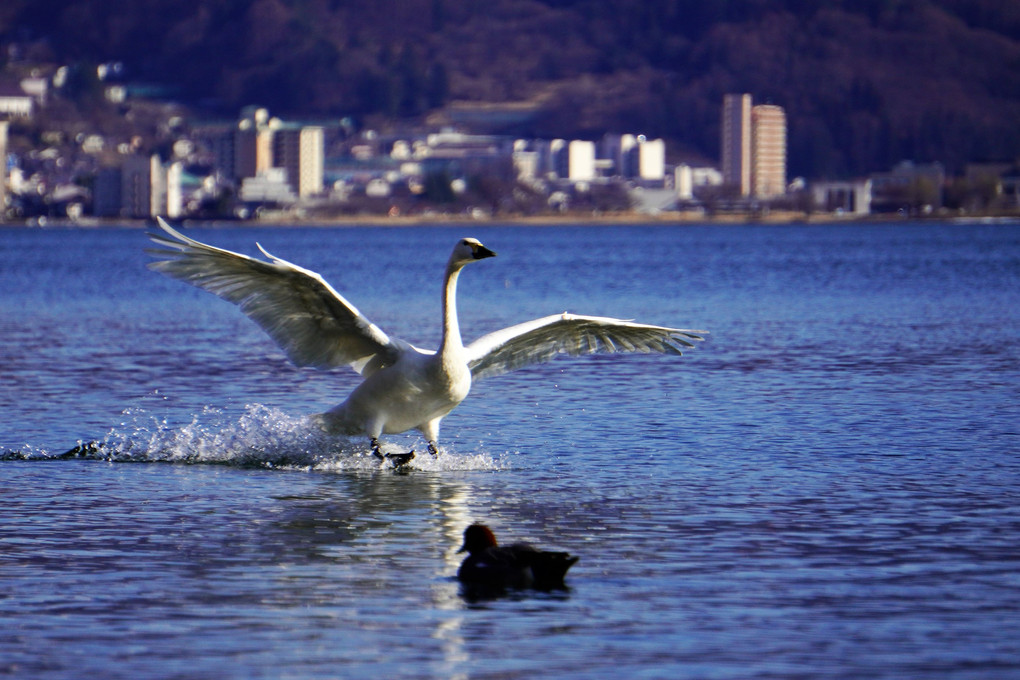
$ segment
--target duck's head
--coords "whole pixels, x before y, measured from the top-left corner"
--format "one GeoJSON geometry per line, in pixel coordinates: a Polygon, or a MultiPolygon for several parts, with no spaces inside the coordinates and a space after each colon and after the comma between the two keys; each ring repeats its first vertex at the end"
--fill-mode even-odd
{"type": "Polygon", "coordinates": [[[481,552],[491,547],[496,547],[497,543],[496,539],[492,531],[487,526],[477,523],[469,526],[464,532],[464,542],[458,552],[467,552],[470,554],[481,552]]]}
{"type": "Polygon", "coordinates": [[[456,245],[451,256],[451,264],[463,265],[473,261],[496,256],[496,253],[486,247],[479,241],[473,238],[463,238],[456,245]]]}

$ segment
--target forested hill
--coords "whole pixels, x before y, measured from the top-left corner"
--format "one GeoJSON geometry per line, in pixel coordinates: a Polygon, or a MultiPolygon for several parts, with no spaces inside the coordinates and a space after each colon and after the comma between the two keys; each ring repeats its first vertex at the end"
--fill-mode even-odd
{"type": "Polygon", "coordinates": [[[0,7],[0,43],[25,45],[18,58],[65,63],[124,62],[131,77],[177,86],[185,99],[233,110],[255,102],[281,115],[377,116],[391,119],[419,117],[455,102],[531,102],[536,114],[515,119],[515,134],[593,138],[608,130],[638,132],[668,139],[671,156],[713,159],[718,155],[719,107],[723,93],[745,91],[786,108],[789,117],[791,174],[843,176],[884,168],[903,158],[944,161],[954,171],[970,159],[1015,158],[1020,152],[1020,2],[1013,0],[482,0],[129,0],[5,0],[0,7]]]}

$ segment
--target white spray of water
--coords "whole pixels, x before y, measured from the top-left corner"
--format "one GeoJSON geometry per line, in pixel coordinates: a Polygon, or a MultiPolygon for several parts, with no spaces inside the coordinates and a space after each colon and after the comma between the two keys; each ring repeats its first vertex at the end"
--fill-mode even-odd
{"type": "MultiPolygon", "coordinates": [[[[130,409],[124,412],[125,421],[108,433],[96,446],[87,448],[78,456],[120,462],[154,462],[221,465],[333,472],[390,469],[392,465],[373,456],[366,440],[326,435],[306,417],[295,417],[260,404],[251,404],[233,421],[218,409],[208,408],[195,415],[187,425],[176,427],[169,425],[166,419],[152,414],[145,409],[130,409]]],[[[415,470],[434,471],[465,470],[496,470],[510,467],[505,454],[495,456],[481,452],[463,454],[441,450],[439,457],[430,456],[423,446],[410,467],[415,470]]],[[[404,450],[391,443],[383,448],[399,451],[404,450]]]]}

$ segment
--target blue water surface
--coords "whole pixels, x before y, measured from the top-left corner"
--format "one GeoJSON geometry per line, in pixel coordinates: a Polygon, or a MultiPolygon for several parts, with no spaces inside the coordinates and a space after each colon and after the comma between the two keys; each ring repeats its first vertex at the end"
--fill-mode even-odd
{"type": "MultiPolygon", "coordinates": [[[[465,270],[460,282],[460,321],[465,340],[520,321],[566,310],[711,331],[706,341],[682,357],[643,355],[566,358],[475,384],[469,398],[444,421],[441,455],[404,474],[376,466],[364,442],[329,439],[303,418],[337,404],[358,381],[353,372],[295,369],[265,335],[228,302],[147,270],[146,237],[137,229],[0,230],[0,616],[0,676],[24,678],[1004,678],[1020,672],[1020,224],[899,223],[819,226],[462,226],[402,228],[192,228],[188,234],[215,245],[254,255],[254,244],[320,273],[386,332],[426,348],[438,343],[441,270],[456,238],[474,235],[500,254],[465,270]],[[580,555],[564,590],[475,600],[454,579],[462,530],[472,521],[487,521],[504,541],[525,540],[580,555]],[[80,440],[106,443],[94,460],[55,459],[80,440]]],[[[387,439],[393,449],[424,446],[414,433],[387,439]]]]}

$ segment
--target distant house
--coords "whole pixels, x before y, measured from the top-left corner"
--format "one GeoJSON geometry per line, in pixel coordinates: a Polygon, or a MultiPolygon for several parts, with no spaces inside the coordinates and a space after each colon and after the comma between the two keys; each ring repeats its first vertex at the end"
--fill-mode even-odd
{"type": "Polygon", "coordinates": [[[242,182],[239,197],[243,203],[279,206],[290,206],[298,199],[287,178],[287,171],[283,168],[268,168],[259,172],[253,177],[245,178],[242,182]]]}
{"type": "Polygon", "coordinates": [[[892,212],[917,209],[930,210],[940,208],[943,204],[943,195],[946,178],[944,166],[940,163],[917,164],[911,161],[901,161],[888,172],[872,174],[870,178],[872,183],[872,209],[876,212],[892,212]]]}
{"type": "Polygon", "coordinates": [[[967,165],[965,173],[966,179],[973,184],[984,183],[993,188],[995,196],[1005,207],[1020,207],[1020,162],[989,162],[984,163],[972,163],[967,165]]]}
{"type": "Polygon", "coordinates": [[[0,116],[12,118],[31,118],[34,108],[34,100],[32,96],[22,91],[20,87],[6,84],[0,83],[0,116]]]}
{"type": "Polygon", "coordinates": [[[31,76],[22,79],[20,82],[20,88],[23,93],[31,97],[41,105],[45,105],[49,89],[49,83],[48,79],[37,76],[31,76]]]}
{"type": "Polygon", "coordinates": [[[872,182],[869,178],[863,180],[851,181],[812,182],[810,187],[814,204],[821,210],[828,212],[859,216],[866,215],[871,212],[872,195],[872,182]]]}

